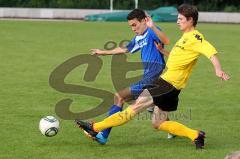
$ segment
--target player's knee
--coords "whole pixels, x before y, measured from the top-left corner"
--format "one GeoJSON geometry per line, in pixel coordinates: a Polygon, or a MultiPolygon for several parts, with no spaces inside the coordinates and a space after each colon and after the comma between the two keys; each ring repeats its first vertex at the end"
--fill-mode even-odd
{"type": "Polygon", "coordinates": [[[141,97],[140,96],[132,106],[131,104],[131,108],[132,108],[134,112],[138,113],[143,111],[144,110],[152,104],[152,102],[145,99],[141,97]]]}
{"type": "Polygon", "coordinates": [[[143,106],[148,107],[153,104],[153,101],[151,97],[149,96],[140,95],[136,101],[136,104],[139,105],[143,106]]]}
{"type": "Polygon", "coordinates": [[[124,103],[124,98],[123,98],[117,93],[115,93],[114,96],[114,100],[115,104],[120,105],[124,103]]]}
{"type": "Polygon", "coordinates": [[[159,122],[152,122],[152,126],[154,129],[158,129],[160,125],[159,122]]]}
{"type": "Polygon", "coordinates": [[[167,120],[159,120],[157,121],[152,121],[152,127],[155,129],[159,129],[160,125],[167,120]]]}

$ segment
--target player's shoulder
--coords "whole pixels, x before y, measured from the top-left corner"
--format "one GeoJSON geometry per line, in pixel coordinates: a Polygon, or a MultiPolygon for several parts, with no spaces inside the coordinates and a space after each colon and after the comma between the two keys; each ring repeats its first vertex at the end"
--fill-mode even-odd
{"type": "Polygon", "coordinates": [[[194,42],[202,42],[204,39],[204,37],[202,33],[197,30],[194,30],[194,32],[193,30],[189,36],[190,40],[194,42]]]}
{"type": "MultiPolygon", "coordinates": [[[[154,29],[148,28],[148,31],[152,33],[156,33],[152,30],[154,29]]],[[[160,30],[162,29],[158,26],[155,27],[159,30],[160,30]]]]}

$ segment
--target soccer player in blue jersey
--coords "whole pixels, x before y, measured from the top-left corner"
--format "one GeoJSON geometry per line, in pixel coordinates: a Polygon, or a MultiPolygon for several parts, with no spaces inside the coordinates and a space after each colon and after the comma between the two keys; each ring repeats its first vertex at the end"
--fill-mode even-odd
{"type": "MultiPolygon", "coordinates": [[[[91,50],[93,55],[110,55],[127,53],[129,52],[133,54],[140,50],[141,50],[141,59],[143,63],[144,72],[142,80],[138,81],[139,82],[133,84],[129,87],[121,90],[115,93],[114,100],[114,105],[110,108],[109,112],[109,116],[118,112],[121,111],[124,103],[132,100],[137,98],[141,93],[143,91],[143,87],[152,83],[157,79],[162,72],[165,67],[165,62],[163,57],[164,53],[159,52],[155,45],[156,43],[160,44],[165,45],[169,44],[170,42],[166,35],[159,29],[161,28],[156,27],[150,17],[147,16],[143,10],[135,9],[129,13],[127,17],[128,23],[132,30],[136,35],[126,47],[118,47],[112,50],[107,50],[93,49],[91,50]]],[[[107,142],[107,139],[112,128],[110,128],[98,133],[96,137],[97,142],[104,144],[107,142]]],[[[168,55],[166,52],[165,54],[167,57],[168,55]]]]}

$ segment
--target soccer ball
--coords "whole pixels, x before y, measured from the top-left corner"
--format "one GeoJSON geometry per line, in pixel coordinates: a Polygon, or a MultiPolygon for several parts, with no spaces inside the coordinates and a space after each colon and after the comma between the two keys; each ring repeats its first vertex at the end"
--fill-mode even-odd
{"type": "Polygon", "coordinates": [[[44,117],[40,120],[39,127],[41,133],[46,136],[49,137],[55,136],[58,133],[59,129],[59,122],[55,117],[51,116],[47,116],[45,117],[44,117]]]}

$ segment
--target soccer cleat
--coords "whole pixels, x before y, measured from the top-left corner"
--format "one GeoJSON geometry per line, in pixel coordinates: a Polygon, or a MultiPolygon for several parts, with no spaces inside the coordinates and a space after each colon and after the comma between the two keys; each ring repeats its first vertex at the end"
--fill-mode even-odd
{"type": "Polygon", "coordinates": [[[95,132],[93,129],[93,123],[87,122],[80,120],[75,120],[76,124],[82,129],[83,129],[85,135],[94,140],[96,140],[96,135],[97,137],[98,132],[95,132]]]}
{"type": "Polygon", "coordinates": [[[176,135],[169,133],[168,132],[167,139],[172,139],[176,137],[176,135]]]}
{"type": "Polygon", "coordinates": [[[204,141],[206,133],[202,131],[199,131],[199,135],[198,136],[194,141],[195,145],[196,145],[196,149],[204,149],[204,141]]]}
{"type": "Polygon", "coordinates": [[[107,143],[108,140],[109,139],[104,137],[102,132],[99,132],[96,136],[96,140],[98,143],[103,145],[107,143]]]}

